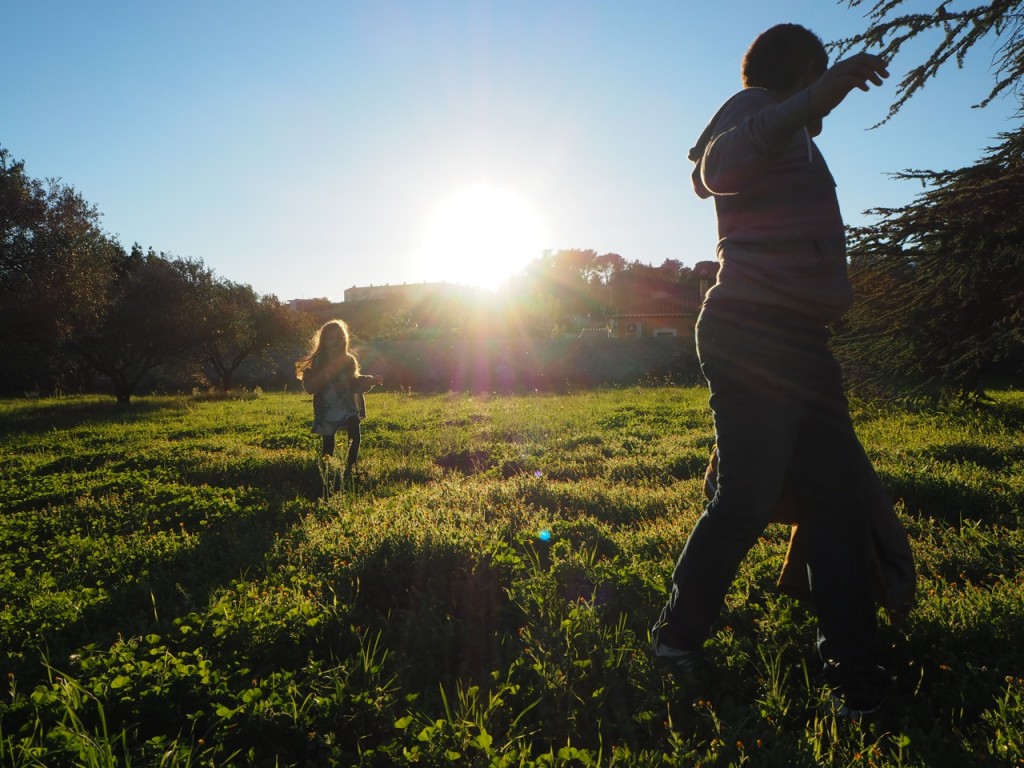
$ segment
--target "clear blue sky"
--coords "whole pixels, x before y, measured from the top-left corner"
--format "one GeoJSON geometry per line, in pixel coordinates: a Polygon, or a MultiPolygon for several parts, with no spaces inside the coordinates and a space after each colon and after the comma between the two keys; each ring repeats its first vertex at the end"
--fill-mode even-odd
{"type": "MultiPolygon", "coordinates": [[[[864,27],[861,13],[829,0],[627,3],[608,0],[343,1],[183,0],[177,2],[8,0],[0,11],[0,71],[4,72],[0,141],[34,178],[58,177],[99,208],[103,228],[128,248],[133,242],[178,256],[200,259],[220,276],[286,299],[325,296],[339,301],[351,285],[429,281],[483,282],[520,269],[538,250],[510,252],[500,260],[475,252],[468,262],[443,256],[445,239],[486,225],[497,240],[508,244],[530,228],[530,248],[590,248],[657,265],[669,257],[688,264],[715,258],[714,207],[692,196],[686,152],[720,103],[739,87],[739,58],[755,34],[780,21],[803,22],[828,42],[864,27]],[[473,185],[486,185],[495,211],[450,204],[444,217],[436,211],[447,198],[473,185]],[[432,226],[434,253],[423,255],[432,226]]],[[[864,208],[907,203],[921,188],[885,175],[906,168],[951,168],[970,164],[1008,123],[1016,103],[1005,99],[982,111],[970,107],[988,93],[993,46],[984,45],[970,54],[965,70],[946,72],[881,129],[866,130],[884,116],[898,81],[912,63],[907,57],[893,62],[893,76],[881,90],[854,94],[827,122],[818,142],[833,169],[847,222],[861,223],[864,208]]],[[[932,12],[938,0],[925,0],[915,9],[932,12]]]]}

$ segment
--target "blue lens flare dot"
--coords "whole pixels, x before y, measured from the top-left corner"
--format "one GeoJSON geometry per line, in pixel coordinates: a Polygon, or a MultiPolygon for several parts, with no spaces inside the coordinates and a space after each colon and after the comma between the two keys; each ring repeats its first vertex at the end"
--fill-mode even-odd
{"type": "Polygon", "coordinates": [[[542,541],[546,542],[551,539],[551,531],[547,529],[541,529],[538,534],[538,538],[542,541]]]}

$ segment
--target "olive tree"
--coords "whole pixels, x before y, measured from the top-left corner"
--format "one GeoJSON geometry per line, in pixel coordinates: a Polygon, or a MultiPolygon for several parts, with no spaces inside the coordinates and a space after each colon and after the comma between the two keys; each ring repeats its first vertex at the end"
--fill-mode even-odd
{"type": "Polygon", "coordinates": [[[77,191],[53,178],[43,181],[29,177],[22,161],[15,161],[7,150],[0,146],[0,354],[5,363],[0,373],[0,391],[9,392],[33,390],[46,392],[73,385],[76,373],[74,360],[66,356],[67,343],[78,334],[95,326],[103,310],[106,289],[122,249],[100,229],[98,212],[77,191]]]}
{"type": "Polygon", "coordinates": [[[221,391],[226,392],[234,386],[236,373],[245,362],[274,348],[297,346],[310,333],[309,320],[285,306],[273,295],[260,296],[248,285],[220,280],[212,286],[208,319],[212,330],[202,346],[201,355],[203,364],[216,380],[221,391]]]}
{"type": "Polygon", "coordinates": [[[73,348],[91,368],[111,382],[118,404],[127,405],[146,375],[157,368],[186,363],[195,359],[214,331],[208,311],[215,281],[212,273],[199,261],[174,258],[150,250],[145,253],[136,245],[119,263],[115,277],[108,286],[105,306],[99,323],[87,333],[79,334],[73,341],[73,348]]]}

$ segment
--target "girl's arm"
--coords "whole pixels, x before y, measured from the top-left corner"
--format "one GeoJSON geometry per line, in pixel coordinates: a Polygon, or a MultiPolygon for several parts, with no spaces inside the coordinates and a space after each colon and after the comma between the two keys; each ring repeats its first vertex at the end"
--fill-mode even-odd
{"type": "Polygon", "coordinates": [[[378,375],[360,375],[355,377],[354,382],[354,389],[356,392],[363,393],[370,391],[373,386],[383,384],[383,377],[378,375]]]}

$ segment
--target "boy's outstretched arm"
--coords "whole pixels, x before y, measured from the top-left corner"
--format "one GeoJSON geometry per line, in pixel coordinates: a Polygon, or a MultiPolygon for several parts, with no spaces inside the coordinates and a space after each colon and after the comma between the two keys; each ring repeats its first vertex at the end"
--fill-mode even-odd
{"type": "Polygon", "coordinates": [[[863,52],[842,60],[833,65],[813,83],[809,87],[808,92],[815,109],[822,117],[827,116],[855,88],[865,91],[869,90],[871,83],[878,87],[889,74],[886,61],[878,56],[863,52]]]}

